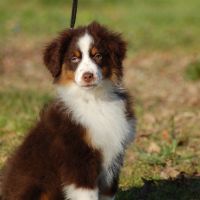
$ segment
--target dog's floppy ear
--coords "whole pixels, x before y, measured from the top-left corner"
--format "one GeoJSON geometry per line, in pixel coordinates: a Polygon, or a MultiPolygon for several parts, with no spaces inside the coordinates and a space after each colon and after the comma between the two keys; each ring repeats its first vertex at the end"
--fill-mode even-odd
{"type": "Polygon", "coordinates": [[[44,63],[48,69],[51,73],[54,78],[58,77],[60,75],[65,53],[69,44],[71,39],[71,35],[72,35],[70,30],[66,30],[62,32],[61,32],[58,37],[48,44],[44,51],[44,55],[43,57],[44,63]]]}
{"type": "Polygon", "coordinates": [[[110,30],[96,22],[92,22],[88,27],[91,32],[98,37],[100,37],[101,41],[101,44],[105,46],[105,48],[108,52],[110,55],[112,59],[117,65],[121,65],[124,58],[125,58],[126,54],[126,50],[127,44],[122,38],[120,34],[110,31],[110,30]]]}

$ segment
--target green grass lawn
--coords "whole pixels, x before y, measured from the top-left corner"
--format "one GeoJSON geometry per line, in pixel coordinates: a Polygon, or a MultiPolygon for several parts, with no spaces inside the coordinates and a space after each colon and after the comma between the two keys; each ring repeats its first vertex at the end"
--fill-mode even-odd
{"type": "MultiPolygon", "coordinates": [[[[121,174],[120,189],[117,200],[200,200],[200,91],[200,77],[199,73],[200,53],[200,0],[194,0],[186,1],[180,0],[82,0],[78,7],[77,26],[87,24],[94,20],[104,24],[114,30],[122,33],[129,45],[127,58],[125,64],[125,81],[130,92],[135,98],[135,109],[138,121],[136,139],[127,152],[124,167],[121,174]]],[[[20,144],[28,130],[38,118],[41,106],[54,96],[53,87],[51,87],[51,79],[42,63],[42,50],[45,44],[60,31],[69,26],[71,7],[70,1],[58,0],[34,0],[30,1],[20,0],[1,0],[0,5],[0,78],[1,82],[0,87],[0,166],[2,168],[9,154],[20,144]]]]}

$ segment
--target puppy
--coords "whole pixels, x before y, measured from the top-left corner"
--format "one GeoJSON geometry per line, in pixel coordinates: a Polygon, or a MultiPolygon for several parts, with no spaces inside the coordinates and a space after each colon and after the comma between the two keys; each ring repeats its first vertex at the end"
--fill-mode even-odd
{"type": "Polygon", "coordinates": [[[34,127],[29,133],[23,143],[9,160],[7,165],[3,183],[3,200],[113,200],[117,191],[120,169],[123,163],[123,158],[127,145],[132,139],[134,134],[135,118],[131,108],[129,96],[122,86],[123,69],[122,64],[126,51],[126,44],[122,39],[120,35],[112,32],[95,22],[87,26],[65,30],[47,46],[44,52],[44,62],[54,79],[57,91],[57,98],[42,110],[40,119],[34,127]]]}

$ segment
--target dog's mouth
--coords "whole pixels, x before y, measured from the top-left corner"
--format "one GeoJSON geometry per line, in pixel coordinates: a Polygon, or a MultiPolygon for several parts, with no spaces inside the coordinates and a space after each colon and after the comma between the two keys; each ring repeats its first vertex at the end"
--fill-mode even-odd
{"type": "Polygon", "coordinates": [[[96,87],[100,84],[96,82],[94,83],[95,82],[92,83],[79,83],[75,81],[73,82],[79,87],[85,89],[91,89],[96,87]]]}
{"type": "Polygon", "coordinates": [[[94,81],[93,81],[89,83],[83,82],[79,83],[75,81],[75,82],[80,88],[87,89],[91,89],[97,87],[100,83],[100,81],[96,81],[98,80],[94,81]]]}
{"type": "Polygon", "coordinates": [[[85,85],[81,85],[82,88],[89,89],[93,88],[97,86],[97,84],[87,84],[85,85]]]}

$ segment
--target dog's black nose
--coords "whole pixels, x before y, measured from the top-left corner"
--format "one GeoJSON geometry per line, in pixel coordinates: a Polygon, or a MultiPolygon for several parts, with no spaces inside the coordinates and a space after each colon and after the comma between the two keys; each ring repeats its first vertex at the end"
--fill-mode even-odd
{"type": "Polygon", "coordinates": [[[94,78],[94,77],[93,73],[89,72],[85,72],[83,75],[83,79],[86,83],[90,83],[94,78]]]}

